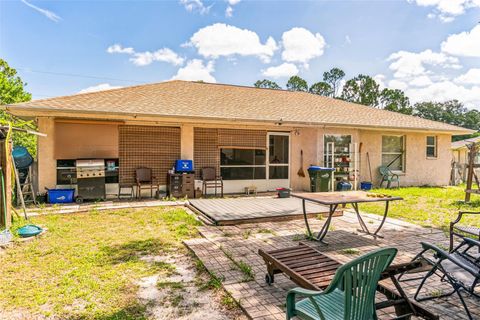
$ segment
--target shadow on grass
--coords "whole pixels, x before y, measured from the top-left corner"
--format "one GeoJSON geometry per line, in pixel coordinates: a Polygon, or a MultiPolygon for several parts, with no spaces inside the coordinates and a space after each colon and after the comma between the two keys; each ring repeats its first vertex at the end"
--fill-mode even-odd
{"type": "Polygon", "coordinates": [[[462,209],[475,208],[480,208],[480,199],[476,199],[467,203],[466,204],[464,200],[460,200],[452,201],[452,205],[458,206],[458,207],[462,209]]]}
{"type": "Polygon", "coordinates": [[[109,314],[95,315],[94,317],[79,315],[71,316],[67,316],[63,319],[70,320],[83,320],[87,319],[104,320],[144,320],[148,319],[146,312],[146,306],[138,303],[136,304],[130,305],[116,312],[109,314]]]}
{"type": "Polygon", "coordinates": [[[100,249],[107,257],[104,262],[111,264],[117,264],[124,263],[132,261],[137,261],[141,256],[152,255],[157,255],[169,249],[170,245],[160,240],[160,239],[151,238],[146,240],[131,241],[127,243],[121,245],[113,246],[106,246],[100,249]]]}

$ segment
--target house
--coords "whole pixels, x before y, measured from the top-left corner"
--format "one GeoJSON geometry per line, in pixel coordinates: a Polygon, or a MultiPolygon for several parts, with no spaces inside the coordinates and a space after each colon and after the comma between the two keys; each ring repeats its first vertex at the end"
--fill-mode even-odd
{"type": "MultiPolygon", "coordinates": [[[[458,141],[456,141],[451,143],[452,160],[452,164],[451,185],[457,185],[466,181],[468,158],[468,150],[467,145],[474,143],[480,143],[480,137],[476,137],[458,141]]],[[[478,154],[476,159],[477,163],[480,163],[480,154],[478,154]]]]}
{"type": "Polygon", "coordinates": [[[177,80],[39,100],[5,106],[8,112],[21,118],[36,119],[39,130],[49,136],[38,140],[38,189],[70,186],[74,182],[75,160],[87,158],[106,159],[114,169],[106,178],[109,193],[115,194],[119,183],[133,183],[135,168],[143,166],[152,168],[162,185],[166,184],[167,173],[176,159],[193,159],[196,170],[196,179],[200,179],[201,167],[214,166],[225,181],[225,192],[242,192],[246,186],[256,186],[259,191],[272,190],[278,187],[290,187],[296,190],[309,190],[309,178],[297,175],[300,168],[306,169],[311,164],[336,167],[335,180],[370,181],[370,171],[375,183],[379,183],[378,166],[387,165],[401,176],[401,185],[448,185],[450,176],[451,153],[450,148],[452,135],[470,134],[472,130],[307,93],[177,80]]]}

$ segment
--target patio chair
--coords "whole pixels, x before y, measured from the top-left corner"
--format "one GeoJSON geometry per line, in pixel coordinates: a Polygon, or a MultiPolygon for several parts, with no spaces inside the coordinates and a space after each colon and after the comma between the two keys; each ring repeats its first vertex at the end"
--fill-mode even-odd
{"type": "Polygon", "coordinates": [[[377,287],[381,274],[392,262],[397,252],[397,248],[384,248],[366,254],[340,267],[336,272],[329,286],[323,291],[316,291],[299,288],[292,289],[288,292],[286,301],[287,315],[287,320],[295,316],[301,319],[319,319],[323,320],[332,319],[349,319],[364,320],[377,319],[375,305],[375,295],[377,287]],[[298,302],[295,302],[296,295],[308,297],[298,302]]]}
{"type": "Polygon", "coordinates": [[[379,172],[382,178],[381,177],[380,187],[382,187],[383,183],[386,182],[387,184],[387,188],[390,188],[392,183],[397,183],[397,187],[400,187],[400,179],[398,174],[393,173],[389,167],[385,166],[380,166],[379,168],[379,172]]]}
{"type": "Polygon", "coordinates": [[[153,191],[158,192],[159,190],[159,184],[155,182],[156,178],[152,175],[152,169],[150,168],[140,167],[142,168],[137,168],[135,172],[136,188],[137,193],[136,194],[138,199],[141,199],[141,191],[144,190],[150,190],[151,198],[153,198],[153,191]]]}
{"type": "Polygon", "coordinates": [[[215,190],[215,197],[217,194],[217,189],[220,188],[221,190],[221,197],[223,197],[223,193],[224,189],[223,184],[223,180],[221,176],[217,176],[216,173],[216,169],[213,167],[206,167],[202,168],[202,193],[207,196],[207,189],[212,188],[215,190]]]}
{"type": "Polygon", "coordinates": [[[420,261],[427,262],[430,267],[426,271],[423,267],[419,272],[427,271],[423,277],[410,278],[402,281],[406,281],[421,280],[413,299],[419,302],[450,296],[456,293],[460,299],[468,317],[470,320],[474,319],[461,293],[464,290],[473,297],[480,298],[479,294],[475,292],[475,288],[480,284],[480,258],[476,255],[469,252],[472,248],[476,249],[480,248],[480,241],[475,240],[468,238],[464,238],[462,242],[450,254],[434,245],[423,242],[421,243],[423,250],[411,261],[420,261]],[[453,291],[443,294],[419,296],[427,279],[434,275],[438,276],[442,282],[448,282],[451,286],[453,291]],[[434,253],[431,255],[426,253],[428,252],[434,253]]]}
{"type": "Polygon", "coordinates": [[[474,212],[460,211],[456,219],[450,223],[450,242],[449,251],[452,252],[454,245],[454,236],[458,236],[463,238],[466,235],[474,237],[480,241],[480,228],[471,226],[456,225],[461,221],[463,215],[468,215],[472,214],[476,215],[480,215],[480,212],[474,212]]]}

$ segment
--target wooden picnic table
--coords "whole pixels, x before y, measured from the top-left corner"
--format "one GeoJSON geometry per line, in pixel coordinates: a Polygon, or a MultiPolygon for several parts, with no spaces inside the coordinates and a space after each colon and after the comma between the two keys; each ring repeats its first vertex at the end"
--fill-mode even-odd
{"type": "Polygon", "coordinates": [[[383,237],[377,234],[382,228],[388,214],[389,204],[392,201],[403,200],[403,198],[394,196],[372,196],[375,194],[362,191],[348,191],[344,192],[322,192],[312,193],[308,192],[298,193],[293,193],[291,196],[302,199],[302,206],[304,219],[309,237],[313,239],[313,235],[310,228],[306,212],[306,201],[308,201],[324,205],[329,206],[329,213],[326,221],[322,227],[316,238],[316,240],[324,243],[323,240],[327,234],[333,216],[339,205],[351,204],[355,212],[361,228],[358,231],[377,237],[383,237]],[[362,218],[359,211],[358,206],[359,203],[371,203],[373,202],[385,202],[385,208],[383,217],[379,226],[373,233],[369,230],[362,218]]]}
{"type": "MultiPolygon", "coordinates": [[[[304,288],[312,290],[323,290],[327,288],[334,276],[337,270],[342,264],[312,247],[300,241],[299,245],[271,251],[258,250],[259,255],[264,259],[267,267],[267,272],[265,276],[266,283],[270,285],[274,282],[274,276],[279,273],[283,273],[295,283],[304,288]]],[[[395,287],[396,291],[389,287],[381,283],[378,284],[377,291],[384,295],[387,300],[376,303],[376,309],[378,310],[390,307],[394,307],[398,319],[408,319],[413,315],[426,319],[435,320],[440,318],[424,308],[424,307],[408,298],[401,286],[396,276],[405,272],[419,269],[423,267],[422,262],[410,262],[399,264],[391,265],[381,275],[380,282],[389,278],[395,287]]]]}

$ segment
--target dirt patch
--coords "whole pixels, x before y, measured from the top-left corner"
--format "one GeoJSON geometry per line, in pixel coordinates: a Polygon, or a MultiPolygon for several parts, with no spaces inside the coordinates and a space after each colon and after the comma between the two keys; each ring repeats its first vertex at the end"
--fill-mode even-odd
{"type": "Polygon", "coordinates": [[[240,320],[247,319],[245,315],[232,303],[220,288],[207,289],[206,283],[210,280],[210,275],[198,269],[195,265],[194,259],[186,255],[172,255],[170,256],[148,256],[143,258],[145,261],[153,263],[164,263],[172,265],[176,268],[167,275],[163,274],[159,274],[142,278],[137,283],[139,287],[137,296],[141,303],[147,305],[147,317],[153,319],[167,319],[190,320],[198,319],[221,320],[235,319],[240,320]]]}

